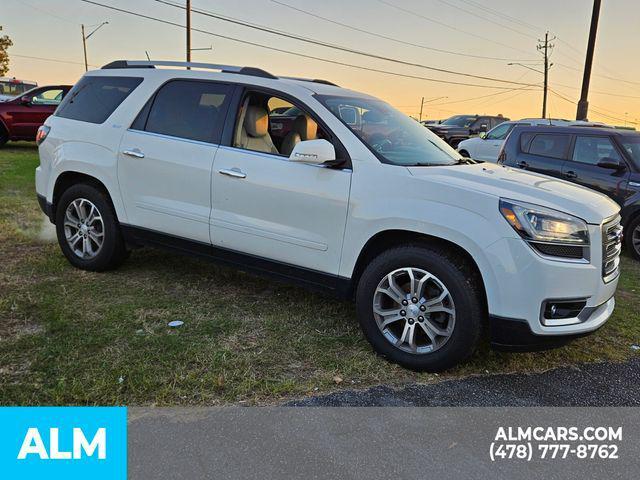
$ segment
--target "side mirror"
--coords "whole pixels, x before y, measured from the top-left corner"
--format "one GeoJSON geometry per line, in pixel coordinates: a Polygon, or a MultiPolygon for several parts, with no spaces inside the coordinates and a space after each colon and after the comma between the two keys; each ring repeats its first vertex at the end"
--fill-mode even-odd
{"type": "Polygon", "coordinates": [[[20,103],[24,105],[28,105],[32,103],[34,98],[27,95],[24,96],[20,97],[20,103]]]}
{"type": "Polygon", "coordinates": [[[289,161],[296,162],[314,164],[324,164],[328,162],[332,162],[336,160],[336,155],[334,146],[331,143],[324,139],[317,139],[315,140],[301,141],[295,146],[289,158],[289,161]]]}
{"type": "Polygon", "coordinates": [[[479,135],[480,138],[484,140],[485,138],[486,140],[487,134],[486,132],[485,132],[481,132],[479,135]]]}
{"type": "Polygon", "coordinates": [[[608,157],[604,157],[597,164],[598,167],[607,169],[616,170],[620,170],[624,169],[624,164],[620,160],[608,157]]]}

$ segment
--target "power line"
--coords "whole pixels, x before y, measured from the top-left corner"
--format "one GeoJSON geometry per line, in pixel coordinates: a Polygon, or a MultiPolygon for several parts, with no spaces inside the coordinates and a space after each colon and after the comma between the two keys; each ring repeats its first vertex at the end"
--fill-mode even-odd
{"type": "Polygon", "coordinates": [[[528,28],[533,31],[539,32],[545,29],[543,27],[537,26],[502,12],[493,9],[483,4],[470,0],[459,0],[478,9],[484,11],[491,13],[496,16],[528,28]]]}
{"type": "Polygon", "coordinates": [[[480,18],[488,22],[501,27],[509,30],[525,37],[532,39],[537,40],[537,38],[531,35],[524,33],[517,29],[513,28],[474,12],[468,10],[464,8],[457,5],[451,3],[445,0],[437,0],[441,3],[448,6],[466,13],[474,17],[480,18]]]}
{"type": "Polygon", "coordinates": [[[292,10],[339,26],[375,37],[380,38],[400,44],[424,49],[441,53],[472,58],[502,61],[517,61],[513,59],[472,54],[447,50],[402,40],[375,32],[353,26],[300,8],[277,0],[270,0],[271,2],[292,10]]]}
{"type": "MultiPolygon", "coordinates": [[[[41,57],[25,55],[10,53],[9,56],[12,57],[23,58],[27,59],[45,61],[57,63],[80,65],[84,66],[84,62],[78,62],[59,59],[41,57]]],[[[88,66],[96,67],[96,65],[90,65],[88,66]]]]}
{"type": "MultiPolygon", "coordinates": [[[[247,22],[206,11],[193,8],[192,12],[245,27],[264,32],[303,42],[369,58],[386,61],[402,65],[419,68],[442,73],[470,78],[514,85],[530,85],[498,78],[445,69],[428,65],[406,61],[385,56],[366,52],[335,44],[328,43],[310,38],[292,34],[261,25],[247,22]]],[[[164,0],[153,0],[182,10],[186,7],[164,0]]],[[[82,0],[88,3],[97,3],[86,0],[82,0]]]]}
{"type": "MultiPolygon", "coordinates": [[[[300,57],[360,70],[384,74],[399,77],[426,81],[445,84],[483,88],[497,89],[502,90],[508,90],[513,87],[478,84],[439,79],[415,75],[407,74],[358,65],[292,51],[232,37],[192,27],[192,31],[243,44],[300,57]]],[[[112,10],[164,24],[182,28],[187,28],[185,26],[177,23],[124,9],[104,4],[90,0],[80,0],[80,1],[112,10]]],[[[522,85],[530,86],[527,83],[522,85]]]]}
{"type": "MultiPolygon", "coordinates": [[[[608,118],[614,120],[625,122],[635,125],[639,125],[638,123],[632,122],[622,118],[610,115],[604,113],[599,111],[601,108],[594,105],[589,108],[592,112],[602,117],[608,118]]],[[[552,89],[548,90],[558,97],[576,106],[578,103],[568,98],[552,89]]],[[[620,113],[614,112],[616,115],[620,115],[620,113]]]]}
{"type": "Polygon", "coordinates": [[[413,17],[417,17],[427,21],[447,28],[466,35],[481,39],[500,46],[529,55],[529,53],[523,50],[504,43],[498,42],[492,39],[470,32],[467,30],[450,25],[423,15],[413,10],[407,9],[384,0],[376,0],[380,3],[392,8],[403,12],[413,17]]]}

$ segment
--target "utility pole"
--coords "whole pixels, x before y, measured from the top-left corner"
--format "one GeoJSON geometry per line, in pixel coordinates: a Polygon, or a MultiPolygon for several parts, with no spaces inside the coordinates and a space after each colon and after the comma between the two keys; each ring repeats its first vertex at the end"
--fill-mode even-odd
{"type": "Polygon", "coordinates": [[[186,0],[186,61],[191,63],[191,0],[186,0]]]}
{"type": "Polygon", "coordinates": [[[586,56],[581,94],[577,109],[576,120],[587,120],[588,116],[588,97],[593,60],[601,4],[601,0],[594,0],[590,31],[586,56]]]}
{"type": "Polygon", "coordinates": [[[439,100],[449,98],[446,96],[440,96],[442,97],[438,97],[430,99],[425,101],[425,99],[426,98],[422,97],[421,102],[420,113],[419,117],[419,121],[422,121],[423,109],[424,104],[427,103],[433,102],[439,100]]]}
{"type": "Polygon", "coordinates": [[[88,70],[88,66],[87,53],[86,44],[85,27],[83,23],[81,26],[83,44],[84,56],[85,72],[89,71],[88,70]]]}
{"type": "Polygon", "coordinates": [[[98,30],[103,26],[108,24],[109,22],[105,21],[100,24],[92,31],[87,35],[85,33],[85,27],[83,23],[81,26],[82,37],[83,43],[84,59],[85,67],[85,71],[88,71],[88,65],[87,54],[86,41],[98,30]]]}
{"type": "Polygon", "coordinates": [[[542,43],[537,46],[538,50],[542,52],[544,57],[544,76],[543,99],[542,114],[542,118],[547,118],[547,109],[548,87],[548,75],[550,67],[554,64],[549,64],[549,54],[554,45],[549,43],[549,33],[546,31],[544,40],[538,40],[542,43]]]}

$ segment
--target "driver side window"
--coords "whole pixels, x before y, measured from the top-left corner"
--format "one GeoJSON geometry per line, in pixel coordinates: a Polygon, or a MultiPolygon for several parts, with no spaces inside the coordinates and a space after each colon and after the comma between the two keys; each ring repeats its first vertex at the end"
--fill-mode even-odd
{"type": "Polygon", "coordinates": [[[301,141],[330,138],[318,124],[311,115],[302,108],[289,102],[284,99],[260,92],[250,92],[245,97],[241,104],[233,140],[233,147],[259,152],[288,157],[296,146],[301,141]]]}
{"type": "Polygon", "coordinates": [[[504,140],[510,131],[513,125],[503,123],[490,131],[487,136],[487,140],[504,140]]]}
{"type": "Polygon", "coordinates": [[[31,102],[35,105],[49,105],[56,106],[60,104],[63,98],[64,94],[64,90],[58,88],[50,89],[41,91],[34,95],[31,102]]]}

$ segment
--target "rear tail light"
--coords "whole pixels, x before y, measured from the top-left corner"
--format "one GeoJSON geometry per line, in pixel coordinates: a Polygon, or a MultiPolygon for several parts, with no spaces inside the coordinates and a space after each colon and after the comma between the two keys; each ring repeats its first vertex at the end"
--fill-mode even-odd
{"type": "Polygon", "coordinates": [[[37,132],[36,139],[36,144],[39,146],[45,140],[48,135],[50,131],[50,127],[45,125],[41,125],[43,126],[40,126],[37,132]]]}

